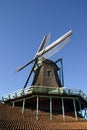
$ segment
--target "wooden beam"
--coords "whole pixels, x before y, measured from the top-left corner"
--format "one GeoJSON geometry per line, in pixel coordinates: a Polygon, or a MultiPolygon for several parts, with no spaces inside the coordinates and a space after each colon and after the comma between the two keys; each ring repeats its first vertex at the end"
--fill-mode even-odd
{"type": "Polygon", "coordinates": [[[50,95],[50,120],[52,120],[52,97],[50,95]]]}
{"type": "Polygon", "coordinates": [[[14,108],[14,103],[15,105],[14,101],[12,104],[12,108],[14,108]]]}
{"type": "Polygon", "coordinates": [[[23,99],[22,111],[22,115],[24,113],[25,103],[25,99],[23,99]]]}
{"type": "Polygon", "coordinates": [[[38,116],[39,112],[38,113],[39,105],[39,97],[37,95],[36,102],[36,120],[38,120],[38,116]]]}
{"type": "Polygon", "coordinates": [[[82,108],[80,100],[78,100],[79,104],[79,106],[81,114],[82,116],[82,108]]]}
{"type": "Polygon", "coordinates": [[[73,102],[75,115],[76,120],[78,120],[77,115],[76,107],[75,100],[73,97],[73,102]]]}
{"type": "Polygon", "coordinates": [[[63,119],[65,122],[65,113],[64,104],[64,100],[65,99],[61,98],[62,104],[62,109],[63,119]]]}

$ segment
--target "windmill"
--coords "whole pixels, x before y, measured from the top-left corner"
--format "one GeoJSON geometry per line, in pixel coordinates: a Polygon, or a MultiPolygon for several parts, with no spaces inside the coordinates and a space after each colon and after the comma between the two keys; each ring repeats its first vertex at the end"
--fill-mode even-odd
{"type": "MultiPolygon", "coordinates": [[[[87,110],[86,112],[87,104],[87,97],[83,92],[82,90],[76,89],[66,89],[62,87],[64,87],[63,70],[62,58],[60,58],[54,62],[48,59],[50,57],[60,50],[65,45],[69,42],[70,39],[72,34],[72,29],[61,37],[49,45],[47,47],[47,44],[50,38],[50,34],[46,35],[43,39],[34,58],[26,64],[18,69],[16,70],[19,71],[20,71],[32,63],[33,63],[33,65],[30,72],[28,77],[26,81],[23,89],[17,92],[14,92],[5,96],[2,97],[2,102],[5,104],[9,104],[13,106],[11,107],[19,106],[17,107],[22,107],[22,118],[24,113],[24,117],[29,117],[27,118],[23,118],[23,120],[26,120],[28,124],[28,126],[31,126],[30,121],[31,123],[31,117],[34,124],[36,123],[34,116],[36,117],[36,121],[37,119],[38,121],[40,116],[40,122],[39,121],[37,122],[41,129],[41,124],[42,124],[42,128],[45,121],[49,123],[47,124],[54,122],[55,124],[55,120],[59,123],[72,122],[72,123],[76,121],[77,124],[79,120],[81,122],[80,118],[84,109],[84,117],[87,117],[87,110]],[[32,86],[27,89],[25,89],[31,76],[34,71],[33,83],[32,81],[32,86]],[[50,120],[54,120],[50,122],[49,122],[48,118],[48,116],[50,120]],[[61,63],[59,64],[57,66],[57,63],[61,63]],[[29,112],[29,113],[25,113],[27,112],[29,112]]],[[[8,123],[8,118],[11,117],[12,117],[12,115],[10,115],[10,116],[6,113],[8,116],[6,120],[4,121],[8,123]]],[[[14,113],[16,109],[13,109],[12,107],[13,113],[13,119],[15,117],[14,113]]],[[[27,127],[24,123],[23,125],[23,128],[27,127]]],[[[1,115],[4,113],[1,108],[1,115]]],[[[20,124],[22,122],[20,117],[20,121],[18,124],[20,124]]],[[[18,109],[17,116],[20,114],[18,109]]],[[[3,121],[1,125],[3,126],[3,121]]],[[[15,125],[17,123],[13,122],[16,123],[11,126],[15,125]]],[[[61,126],[55,128],[55,129],[60,127],[61,126]]],[[[82,122],[84,121],[82,118],[82,122]]],[[[52,127],[48,127],[49,129],[52,127]]],[[[39,128],[38,126],[37,130],[39,128]]],[[[56,124],[52,125],[53,126],[56,124]]],[[[8,129],[8,124],[7,127],[8,129]]],[[[19,129],[19,125],[18,126],[19,129]]]]}
{"type": "MultiPolygon", "coordinates": [[[[48,60],[48,58],[55,54],[57,52],[62,48],[68,43],[70,39],[72,34],[72,30],[71,30],[69,31],[58,39],[52,43],[47,46],[46,44],[49,42],[50,36],[50,32],[48,35],[44,36],[44,37],[42,41],[34,58],[26,64],[22,66],[16,70],[18,72],[22,70],[26,67],[32,63],[34,63],[31,69],[27,79],[25,83],[23,88],[27,88],[26,87],[33,72],[34,72],[34,76],[33,80],[32,85],[36,85],[49,86],[50,84],[50,87],[52,83],[53,85],[54,86],[62,87],[64,85],[62,84],[61,83],[61,82],[57,73],[57,72],[59,69],[57,65],[55,64],[58,62],[63,60],[60,59],[54,62],[50,60],[48,60]],[[54,76],[54,77],[51,77],[49,80],[45,78],[47,76],[41,76],[44,75],[45,71],[46,68],[47,70],[47,74],[49,78],[50,76],[50,72],[51,74],[51,76],[54,76]],[[48,68],[51,67],[49,68],[54,71],[51,72],[48,68]],[[44,84],[44,82],[46,79],[47,81],[44,84]],[[50,82],[51,80],[52,82],[51,84],[50,82]],[[53,82],[52,80],[53,79],[53,82]]],[[[63,81],[63,78],[62,79],[63,81]]]]}

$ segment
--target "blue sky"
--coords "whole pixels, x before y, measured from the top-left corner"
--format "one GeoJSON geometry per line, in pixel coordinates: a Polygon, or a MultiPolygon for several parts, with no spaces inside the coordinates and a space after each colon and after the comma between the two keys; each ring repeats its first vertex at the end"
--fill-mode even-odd
{"type": "Polygon", "coordinates": [[[70,88],[77,89],[75,88],[80,89],[84,91],[86,95],[87,93],[87,40],[87,0],[2,0],[4,1],[0,1],[0,98],[5,94],[18,90],[22,88],[25,82],[32,65],[32,64],[20,72],[19,73],[15,73],[16,68],[22,65],[23,65],[34,57],[35,53],[36,53],[43,36],[50,32],[51,33],[51,37],[50,42],[51,43],[71,29],[72,29],[73,33],[71,40],[68,44],[57,53],[53,56],[50,58],[54,61],[63,56],[64,75],[65,87],[70,88]]]}

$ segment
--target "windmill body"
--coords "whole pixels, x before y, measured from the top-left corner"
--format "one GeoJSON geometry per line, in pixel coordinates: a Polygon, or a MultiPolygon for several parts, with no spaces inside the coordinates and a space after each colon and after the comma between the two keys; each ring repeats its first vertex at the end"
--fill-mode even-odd
{"type": "Polygon", "coordinates": [[[51,87],[58,87],[58,88],[62,87],[61,82],[59,78],[57,70],[58,71],[59,70],[58,66],[53,62],[50,60],[44,60],[42,63],[42,65],[36,69],[34,73],[35,73],[35,74],[32,84],[34,86],[43,86],[48,87],[46,86],[51,87]]]}

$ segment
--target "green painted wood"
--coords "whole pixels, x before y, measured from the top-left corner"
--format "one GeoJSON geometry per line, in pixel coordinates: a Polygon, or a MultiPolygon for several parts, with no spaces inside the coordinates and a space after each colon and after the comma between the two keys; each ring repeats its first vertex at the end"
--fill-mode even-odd
{"type": "Polygon", "coordinates": [[[24,113],[25,105],[25,99],[23,99],[22,111],[22,115],[24,113]]]}
{"type": "Polygon", "coordinates": [[[36,120],[38,120],[38,116],[39,112],[38,114],[39,104],[39,97],[37,95],[36,106],[36,120]]]}
{"type": "Polygon", "coordinates": [[[50,97],[50,120],[52,120],[52,97],[50,97]]]}
{"type": "Polygon", "coordinates": [[[62,104],[62,109],[63,119],[65,122],[65,113],[64,104],[64,100],[65,99],[61,98],[62,104]]]}
{"type": "Polygon", "coordinates": [[[73,99],[74,111],[76,120],[78,120],[76,108],[75,99],[73,97],[73,99]]]}

